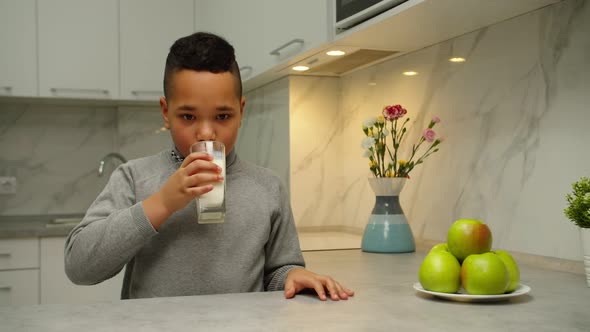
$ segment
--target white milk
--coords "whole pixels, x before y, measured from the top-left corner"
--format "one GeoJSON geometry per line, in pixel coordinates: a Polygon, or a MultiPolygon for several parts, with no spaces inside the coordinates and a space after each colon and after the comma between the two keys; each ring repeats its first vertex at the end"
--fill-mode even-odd
{"type": "Polygon", "coordinates": [[[214,152],[214,157],[213,162],[223,169],[222,170],[223,181],[213,184],[213,190],[199,197],[199,204],[204,207],[220,207],[224,200],[224,189],[226,172],[225,161],[225,156],[218,154],[218,152],[214,152]]]}

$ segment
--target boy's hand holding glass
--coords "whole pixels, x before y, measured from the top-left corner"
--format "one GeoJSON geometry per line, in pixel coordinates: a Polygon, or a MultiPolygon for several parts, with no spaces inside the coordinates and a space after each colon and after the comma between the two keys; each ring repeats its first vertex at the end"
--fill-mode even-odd
{"type": "Polygon", "coordinates": [[[156,229],[173,213],[183,208],[193,200],[198,197],[213,190],[213,184],[223,181],[222,169],[213,162],[213,156],[205,152],[196,152],[188,155],[184,160],[179,168],[168,180],[156,194],[144,201],[144,208],[146,215],[152,224],[156,229]]]}

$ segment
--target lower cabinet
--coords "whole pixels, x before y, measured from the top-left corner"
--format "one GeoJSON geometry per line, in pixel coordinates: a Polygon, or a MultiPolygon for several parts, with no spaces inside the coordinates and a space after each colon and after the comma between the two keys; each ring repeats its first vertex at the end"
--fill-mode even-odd
{"type": "Polygon", "coordinates": [[[14,238],[0,239],[0,306],[15,305],[30,305],[39,303],[39,239],[35,237],[30,238],[14,238]]]}
{"type": "Polygon", "coordinates": [[[65,304],[88,303],[103,301],[111,301],[120,299],[121,288],[124,270],[114,277],[97,285],[87,286],[79,286],[72,283],[65,274],[64,257],[64,252],[66,237],[48,237],[40,239],[40,303],[45,304],[56,303],[65,304]]]}
{"type": "Polygon", "coordinates": [[[27,305],[38,304],[39,290],[39,269],[28,269],[26,270],[14,270],[0,271],[0,306],[6,306],[27,305]]]}

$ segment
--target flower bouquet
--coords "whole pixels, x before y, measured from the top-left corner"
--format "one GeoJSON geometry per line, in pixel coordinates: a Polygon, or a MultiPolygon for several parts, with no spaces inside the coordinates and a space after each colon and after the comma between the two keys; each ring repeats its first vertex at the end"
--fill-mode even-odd
{"type": "Polygon", "coordinates": [[[412,146],[411,153],[407,159],[401,158],[399,150],[407,132],[406,126],[411,118],[401,119],[407,114],[407,110],[400,105],[393,105],[384,107],[381,115],[367,119],[363,124],[362,129],[365,135],[361,145],[364,150],[364,156],[369,158],[369,169],[375,177],[398,177],[409,178],[409,173],[418,165],[423,163],[426,158],[440,149],[438,147],[443,140],[442,137],[438,137],[433,128],[441,121],[437,116],[433,117],[427,128],[423,130],[422,134],[417,143],[412,146]],[[426,142],[427,148],[420,153],[420,148],[426,142]]]}

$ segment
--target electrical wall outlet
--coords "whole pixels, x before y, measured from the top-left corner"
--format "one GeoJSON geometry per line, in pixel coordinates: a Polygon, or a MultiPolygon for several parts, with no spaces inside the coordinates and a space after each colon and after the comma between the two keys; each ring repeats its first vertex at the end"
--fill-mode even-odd
{"type": "Polygon", "coordinates": [[[17,182],[16,177],[0,177],[0,194],[16,194],[17,190],[17,182]]]}

